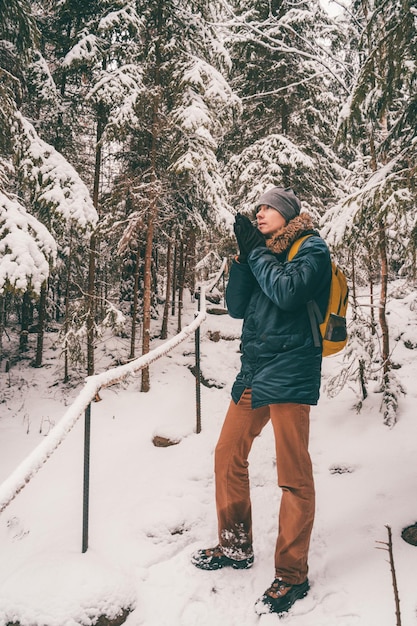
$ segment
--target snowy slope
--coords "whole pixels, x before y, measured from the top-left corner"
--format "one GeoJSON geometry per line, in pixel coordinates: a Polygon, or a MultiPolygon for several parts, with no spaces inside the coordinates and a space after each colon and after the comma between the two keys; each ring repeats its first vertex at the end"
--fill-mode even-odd
{"type": "MultiPolygon", "coordinates": [[[[139,393],[139,378],[126,385],[106,389],[92,409],[92,430],[89,550],[81,554],[83,421],[79,420],[69,436],[31,482],[0,515],[0,625],[18,621],[24,626],[71,626],[92,624],[103,613],[113,618],[122,607],[132,607],[126,626],[244,626],[277,624],[277,615],[255,615],[252,605],[274,578],[273,557],[280,495],[276,483],[272,430],[268,425],[255,443],[250,459],[256,565],[249,571],[200,572],[190,564],[190,555],[196,548],[213,546],[216,538],[213,480],[213,451],[229,398],[230,387],[239,365],[239,322],[226,316],[209,315],[202,328],[202,375],[218,386],[202,389],[202,432],[195,435],[195,381],[188,368],[193,365],[193,339],[187,341],[151,366],[151,392],[139,393]],[[154,447],[152,440],[155,434],[180,440],[180,444],[165,448],[154,447]],[[208,336],[217,329],[225,339],[211,341],[208,336]]],[[[281,622],[303,626],[389,626],[397,624],[388,554],[380,549],[387,540],[386,524],[392,527],[395,563],[398,580],[402,626],[417,625],[417,548],[401,540],[401,528],[417,521],[417,423],[415,417],[417,363],[414,350],[404,346],[404,337],[417,345],[416,316],[413,310],[413,296],[390,302],[392,337],[405,333],[394,352],[399,375],[407,393],[401,403],[399,421],[392,430],[383,425],[379,410],[380,396],[373,392],[358,415],[354,409],[355,389],[348,388],[331,400],[324,392],[326,380],[336,366],[337,358],[324,360],[323,392],[319,406],[312,409],[311,450],[316,479],[317,513],[310,555],[311,592],[281,622]]],[[[35,371],[25,362],[17,363],[10,373],[0,372],[3,400],[0,419],[1,443],[0,478],[1,482],[47,434],[51,425],[58,422],[79,389],[54,384],[59,380],[59,365],[51,342],[45,367],[35,371]]],[[[103,367],[110,353],[115,360],[122,348],[116,344],[101,345],[98,360],[103,367]]],[[[184,320],[193,320],[195,304],[190,303],[184,320]]]]}

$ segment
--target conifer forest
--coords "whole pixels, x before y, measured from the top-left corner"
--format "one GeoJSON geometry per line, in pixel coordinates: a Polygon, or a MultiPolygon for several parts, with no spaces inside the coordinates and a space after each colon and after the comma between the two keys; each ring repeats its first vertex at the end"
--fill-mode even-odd
{"type": "MultiPolygon", "coordinates": [[[[237,250],[232,225],[238,210],[252,217],[255,200],[269,185],[293,186],[348,278],[350,293],[349,341],[342,368],[332,379],[334,393],[350,379],[359,387],[358,408],[366,397],[370,380],[379,380],[384,423],[395,423],[400,386],[391,354],[393,338],[386,310],[390,281],[402,277],[408,291],[416,290],[417,200],[417,0],[331,0],[329,6],[315,0],[0,0],[0,366],[4,369],[20,358],[29,358],[34,367],[42,367],[45,332],[54,331],[60,342],[63,381],[69,381],[74,371],[95,374],[95,343],[102,332],[123,333],[126,339],[126,362],[148,352],[155,328],[166,339],[168,317],[175,316],[180,331],[183,299],[217,271],[224,258],[231,259],[237,250]]],[[[142,391],[150,389],[149,370],[142,370],[142,391]]]]}

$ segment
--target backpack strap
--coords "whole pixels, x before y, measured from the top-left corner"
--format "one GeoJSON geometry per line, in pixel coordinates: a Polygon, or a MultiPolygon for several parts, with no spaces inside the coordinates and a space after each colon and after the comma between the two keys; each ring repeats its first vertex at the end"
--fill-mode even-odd
{"type": "MultiPolygon", "coordinates": [[[[323,321],[323,317],[319,308],[315,300],[310,300],[307,304],[307,309],[315,347],[321,347],[321,342],[319,330],[319,326],[323,321]]],[[[313,233],[309,233],[294,241],[288,253],[287,260],[290,261],[294,258],[303,242],[314,234],[313,233]]]]}
{"type": "Polygon", "coordinates": [[[307,304],[307,308],[315,347],[320,347],[321,343],[319,329],[319,325],[324,321],[320,310],[315,300],[310,300],[307,304]]]}
{"type": "Polygon", "coordinates": [[[310,233],[305,235],[304,235],[299,238],[293,242],[288,253],[287,258],[288,261],[291,261],[298,252],[300,247],[304,241],[310,237],[314,233],[310,233]]]}

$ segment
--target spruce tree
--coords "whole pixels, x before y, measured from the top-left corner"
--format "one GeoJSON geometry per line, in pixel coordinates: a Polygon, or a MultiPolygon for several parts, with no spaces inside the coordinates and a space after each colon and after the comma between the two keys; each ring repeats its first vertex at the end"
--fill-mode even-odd
{"type": "MultiPolygon", "coordinates": [[[[91,2],[86,6],[81,2],[65,2],[57,4],[50,13],[45,2],[45,18],[42,23],[42,55],[38,54],[31,68],[33,92],[39,95],[33,100],[33,106],[38,113],[37,126],[48,133],[45,117],[52,118],[55,123],[49,126],[49,136],[54,145],[64,152],[79,170],[89,187],[96,213],[101,213],[101,200],[104,177],[103,172],[103,159],[106,154],[105,131],[114,121],[112,116],[122,115],[123,108],[131,96],[133,80],[135,89],[138,70],[132,63],[132,37],[140,21],[135,11],[134,2],[121,2],[116,0],[91,2]],[[39,90],[39,80],[45,86],[39,90]]],[[[80,294],[67,286],[66,297],[75,297],[73,310],[78,312],[79,324],[86,323],[87,348],[87,370],[90,375],[94,373],[94,360],[95,338],[100,321],[109,319],[105,310],[112,308],[110,303],[100,306],[97,290],[98,278],[107,275],[105,258],[99,265],[101,246],[99,231],[93,231],[83,252],[85,261],[81,264],[67,259],[61,267],[84,273],[75,281],[67,274],[67,281],[85,285],[86,299],[85,303],[86,317],[83,308],[76,306],[80,294]]],[[[77,248],[73,245],[72,230],[62,250],[71,250],[74,256],[77,248]]],[[[71,314],[66,302],[66,315],[71,314]]],[[[105,186],[111,184],[112,173],[105,186]]],[[[66,320],[67,331],[71,330],[66,320]]]]}
{"type": "Polygon", "coordinates": [[[233,84],[242,100],[243,114],[236,124],[224,148],[229,182],[236,204],[243,210],[249,209],[258,195],[271,185],[291,186],[295,188],[308,207],[321,211],[328,201],[336,196],[337,184],[341,177],[341,165],[332,145],[335,129],[340,94],[347,90],[337,52],[343,41],[343,36],[317,2],[300,2],[296,7],[286,2],[263,3],[255,1],[250,3],[230,2],[228,13],[231,33],[228,40],[233,60],[233,84]]]}
{"type": "MultiPolygon", "coordinates": [[[[227,81],[227,55],[212,23],[216,18],[216,4],[201,1],[178,6],[175,2],[138,3],[138,10],[144,23],[137,62],[142,70],[142,88],[138,92],[134,109],[135,116],[125,122],[126,148],[123,157],[126,166],[125,175],[120,177],[119,185],[128,189],[129,205],[128,225],[122,236],[122,248],[143,255],[143,261],[136,258],[135,268],[141,267],[143,303],[143,324],[142,353],[149,351],[150,333],[150,321],[153,307],[152,258],[162,230],[170,228],[181,241],[189,240],[194,229],[202,231],[223,221],[230,221],[226,190],[217,158],[218,145],[231,122],[238,103],[227,81]]],[[[149,390],[149,371],[143,370],[142,390],[149,390]]]]}
{"type": "Polygon", "coordinates": [[[388,293],[388,281],[391,276],[406,275],[414,257],[414,237],[416,218],[415,158],[416,154],[415,95],[416,73],[415,61],[417,40],[414,10],[411,1],[367,1],[354,2],[350,28],[355,30],[359,46],[357,58],[358,73],[341,115],[339,137],[352,156],[351,169],[352,192],[326,215],[326,230],[336,243],[352,243],[356,259],[362,259],[365,267],[376,266],[373,257],[376,251],[379,266],[378,279],[380,286],[378,317],[381,346],[381,390],[383,394],[382,408],[386,425],[395,424],[399,395],[401,391],[392,368],[390,332],[386,312],[388,293]]]}

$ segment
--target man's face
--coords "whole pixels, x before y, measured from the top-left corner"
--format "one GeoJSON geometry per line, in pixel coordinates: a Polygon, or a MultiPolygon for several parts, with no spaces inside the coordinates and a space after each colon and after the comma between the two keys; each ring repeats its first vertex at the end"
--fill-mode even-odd
{"type": "Polygon", "coordinates": [[[261,205],[258,209],[256,214],[257,224],[259,230],[263,235],[267,236],[272,234],[280,229],[286,225],[286,221],[279,211],[267,205],[261,205]]]}

